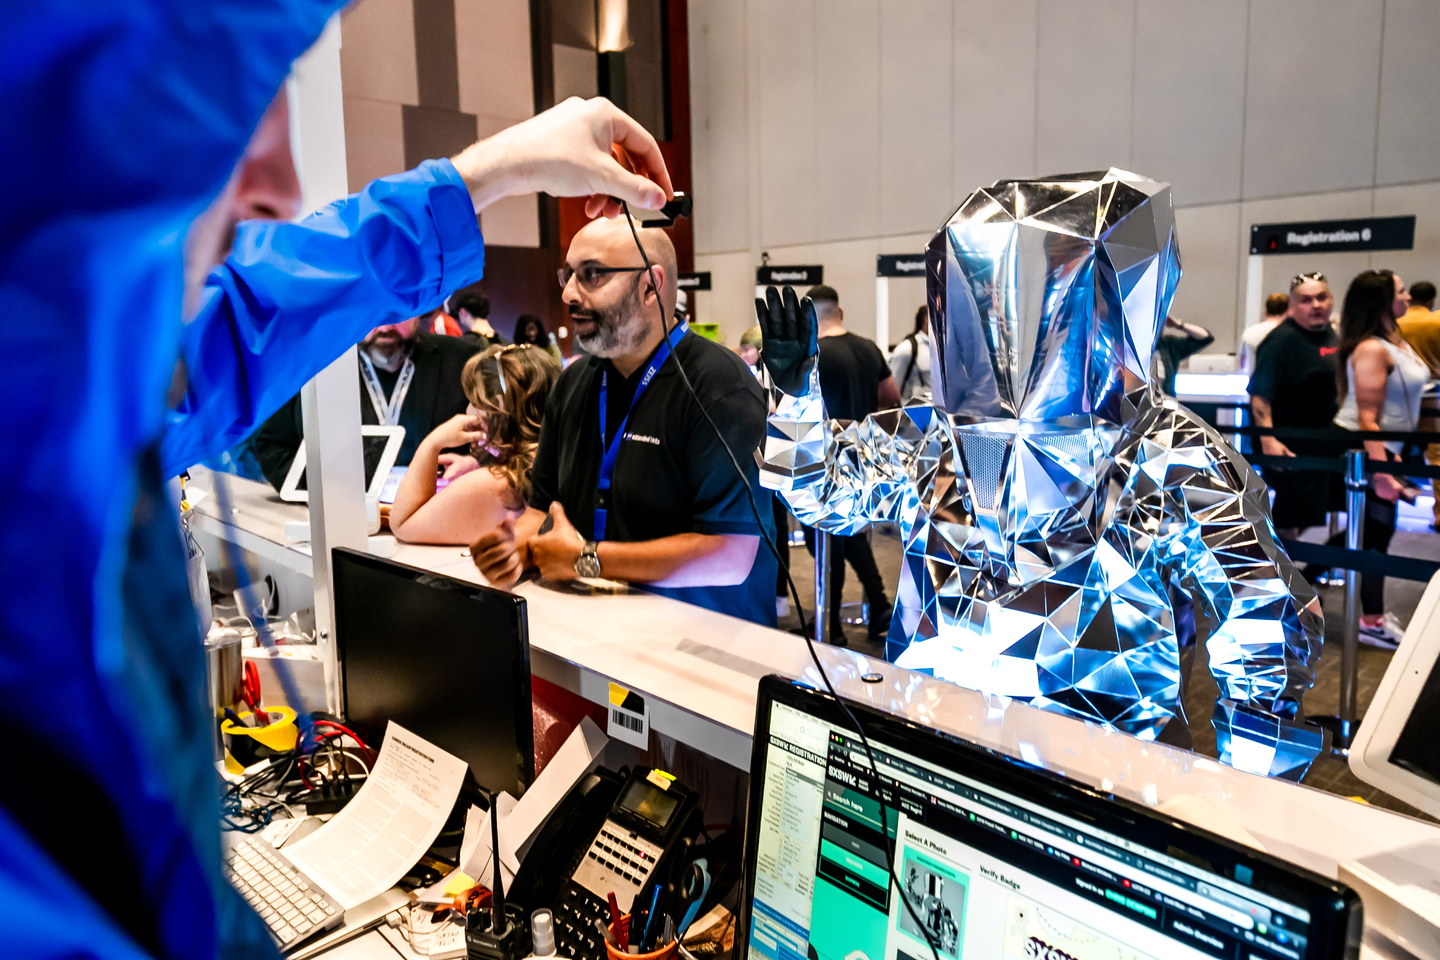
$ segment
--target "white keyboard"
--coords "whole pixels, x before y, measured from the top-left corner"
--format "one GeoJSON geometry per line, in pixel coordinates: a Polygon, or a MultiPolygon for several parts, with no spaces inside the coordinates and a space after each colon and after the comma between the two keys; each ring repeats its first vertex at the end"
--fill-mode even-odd
{"type": "Polygon", "coordinates": [[[344,910],[271,846],[258,838],[245,838],[224,852],[227,877],[235,888],[252,906],[267,924],[282,953],[288,951],[314,936],[343,922],[344,910]]]}

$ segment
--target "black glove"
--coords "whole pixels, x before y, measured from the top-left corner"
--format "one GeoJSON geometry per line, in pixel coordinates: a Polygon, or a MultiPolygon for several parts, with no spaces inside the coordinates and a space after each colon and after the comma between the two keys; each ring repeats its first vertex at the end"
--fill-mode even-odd
{"type": "Polygon", "coordinates": [[[766,300],[755,299],[757,320],[762,332],[762,361],[775,386],[788,395],[799,396],[807,392],[809,375],[815,364],[818,353],[818,327],[812,302],[808,296],[798,301],[794,289],[789,286],[784,287],[782,295],[773,285],[766,289],[766,300]]]}

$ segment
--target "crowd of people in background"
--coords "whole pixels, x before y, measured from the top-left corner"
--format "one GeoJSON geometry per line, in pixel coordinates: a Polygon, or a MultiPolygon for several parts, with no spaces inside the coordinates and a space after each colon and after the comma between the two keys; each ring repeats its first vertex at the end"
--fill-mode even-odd
{"type": "MultiPolygon", "coordinates": [[[[565,364],[590,352],[578,337],[568,361],[542,318],[529,312],[515,317],[507,338],[491,323],[491,302],[478,283],[453,292],[441,309],[400,324],[377,327],[360,345],[357,361],[363,423],[405,426],[407,434],[395,464],[408,468],[387,511],[388,525],[397,538],[410,542],[467,544],[524,513],[532,495],[530,478],[549,397],[565,364]]],[[[1237,368],[1247,375],[1252,423],[1280,434],[1258,438],[1258,452],[1269,458],[1332,458],[1353,445],[1353,432],[1406,433],[1440,427],[1420,402],[1428,380],[1440,378],[1440,313],[1435,313],[1436,285],[1425,280],[1408,286],[1393,272],[1379,268],[1355,276],[1339,305],[1323,272],[1297,273],[1286,292],[1270,294],[1264,304],[1264,319],[1244,330],[1237,344],[1237,368]]],[[[830,416],[857,421],[878,410],[931,400],[930,318],[924,304],[917,308],[912,329],[887,349],[847,329],[837,290],[821,284],[808,290],[819,320],[819,376],[830,416]]],[[[1273,494],[1272,518],[1280,537],[1294,540],[1344,510],[1344,485],[1337,473],[1309,466],[1285,467],[1271,462],[1260,467],[1273,494]]],[[[868,610],[868,639],[883,640],[891,607],[867,534],[832,538],[829,634],[842,644],[841,595],[848,565],[860,580],[868,610]]],[[[298,395],[266,422],[233,458],[280,489],[304,436],[298,395]]],[[[1395,532],[1398,501],[1414,502],[1420,490],[1402,477],[1375,473],[1366,495],[1364,548],[1384,552],[1395,532]]],[[[1155,366],[1158,388],[1173,397],[1181,364],[1216,340],[1209,329],[1167,316],[1157,348],[1155,366]]],[[[1366,573],[1362,578],[1361,638],[1372,645],[1394,648],[1404,631],[1384,605],[1384,577],[1366,573]]],[[[764,379],[759,325],[744,330],[735,352],[755,377],[764,379]]],[[[789,553],[789,516],[780,499],[768,496],[776,550],[784,565],[789,553]]],[[[1399,460],[1407,444],[1390,439],[1363,443],[1372,460],[1399,460]]],[[[776,576],[777,613],[788,612],[786,569],[776,576]]],[[[686,320],[689,310],[682,291],[676,291],[675,320],[686,320]]],[[[1440,465],[1440,443],[1422,447],[1429,464],[1440,465]]],[[[1314,583],[1330,573],[1312,564],[1305,573],[1314,583]]],[[[814,553],[814,531],[805,530],[805,544],[814,553]]],[[[1343,546],[1343,531],[1329,542],[1343,546]]],[[[1440,531],[1440,505],[1433,516],[1440,531]]]]}
{"type": "MultiPolygon", "coordinates": [[[[1436,286],[1426,280],[1407,287],[1403,279],[1386,268],[1363,271],[1351,281],[1338,311],[1327,277],[1318,270],[1294,275],[1287,295],[1273,294],[1267,302],[1267,321],[1249,329],[1242,341],[1242,364],[1248,347],[1253,351],[1248,389],[1254,423],[1282,435],[1261,437],[1260,452],[1270,458],[1333,457],[1356,446],[1356,433],[1383,433],[1401,436],[1362,442],[1369,460],[1399,461],[1409,443],[1402,437],[1422,429],[1422,401],[1427,382],[1440,376],[1440,318],[1434,314],[1436,286]]],[[[1344,486],[1339,474],[1327,470],[1271,465],[1261,466],[1274,497],[1273,521],[1281,538],[1298,539],[1306,528],[1327,524],[1329,514],[1344,509],[1344,486]]],[[[1368,550],[1386,552],[1397,527],[1398,502],[1414,503],[1421,491],[1403,476],[1375,472],[1366,490],[1362,545],[1368,550]]],[[[1383,576],[1373,573],[1361,574],[1361,640],[1371,645],[1394,650],[1403,636],[1403,627],[1385,605],[1383,576]]],[[[1313,582],[1328,572],[1314,564],[1304,571],[1313,582]]],[[[1427,460],[1434,464],[1440,451],[1426,446],[1427,460]]],[[[1344,545],[1344,533],[1331,537],[1331,546],[1344,545]]]]}

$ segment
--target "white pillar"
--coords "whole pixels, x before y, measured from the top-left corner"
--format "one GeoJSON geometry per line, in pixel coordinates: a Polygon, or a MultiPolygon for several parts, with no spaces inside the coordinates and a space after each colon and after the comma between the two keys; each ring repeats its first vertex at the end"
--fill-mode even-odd
{"type": "Polygon", "coordinates": [[[884,351],[888,351],[890,338],[889,315],[889,277],[877,276],[876,281],[876,313],[874,342],[884,351]]]}
{"type": "MultiPolygon", "coordinates": [[[[325,667],[328,707],[333,712],[340,711],[340,680],[335,653],[333,587],[329,552],[338,545],[365,551],[367,543],[363,454],[356,350],[352,346],[304,387],[301,398],[305,440],[316,623],[325,667]]],[[[291,117],[292,147],[301,184],[304,210],[310,212],[348,193],[340,62],[340,28],[337,14],[311,49],[295,63],[287,88],[291,117]]]]}
{"type": "Polygon", "coordinates": [[[1251,254],[1248,260],[1245,300],[1242,315],[1244,319],[1244,325],[1241,332],[1261,321],[1264,295],[1263,286],[1264,275],[1263,264],[1263,256],[1251,254]]]}

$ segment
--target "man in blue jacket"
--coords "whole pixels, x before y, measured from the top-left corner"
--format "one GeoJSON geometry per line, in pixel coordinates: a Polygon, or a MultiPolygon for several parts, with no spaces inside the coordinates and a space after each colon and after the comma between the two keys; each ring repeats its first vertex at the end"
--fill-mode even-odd
{"type": "Polygon", "coordinates": [[[251,220],[293,216],[299,202],[283,99],[275,96],[293,60],[316,39],[339,0],[35,0],[0,6],[0,129],[6,130],[0,177],[8,186],[0,228],[0,343],[8,361],[0,392],[7,419],[0,464],[0,721],[5,727],[5,772],[0,777],[0,957],[192,958],[273,956],[264,928],[222,880],[201,648],[189,600],[175,518],[161,488],[164,476],[232,445],[386,314],[400,319],[433,310],[445,293],[481,277],[484,247],[474,213],[505,195],[537,191],[588,197],[589,212],[615,214],[614,196],[651,209],[662,204],[670,185],[653,139],[606,101],[571,101],[459,154],[380,181],[297,224],[251,220]],[[612,145],[649,180],[628,172],[611,156],[612,145]],[[84,463],[83,482],[68,469],[84,463]]]}

